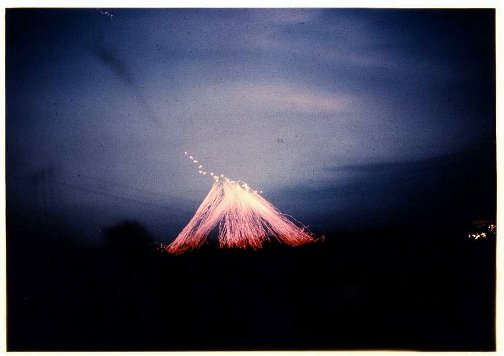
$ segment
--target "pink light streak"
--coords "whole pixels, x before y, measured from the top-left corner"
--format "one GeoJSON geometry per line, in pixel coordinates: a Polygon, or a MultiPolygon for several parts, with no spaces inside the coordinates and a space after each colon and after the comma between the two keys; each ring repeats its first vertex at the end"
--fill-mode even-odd
{"type": "MultiPolygon", "coordinates": [[[[260,249],[264,243],[273,239],[290,246],[298,246],[317,241],[315,237],[303,226],[294,223],[292,218],[282,213],[264,198],[255,190],[250,189],[247,183],[231,180],[223,175],[210,174],[215,181],[210,191],[197,210],[194,216],[171,244],[166,247],[167,251],[174,254],[179,254],[202,246],[206,240],[211,231],[218,227],[219,231],[218,238],[220,247],[260,249]]],[[[199,165],[199,174],[207,175],[199,165]]],[[[193,162],[198,163],[193,156],[188,156],[193,162]]]]}

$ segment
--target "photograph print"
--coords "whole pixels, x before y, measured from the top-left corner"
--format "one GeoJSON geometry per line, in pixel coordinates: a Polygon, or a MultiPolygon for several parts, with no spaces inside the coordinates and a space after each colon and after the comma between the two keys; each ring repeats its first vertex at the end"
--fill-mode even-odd
{"type": "Polygon", "coordinates": [[[495,9],[292,8],[6,8],[5,12],[6,136],[7,351],[323,351],[403,350],[408,351],[495,351],[496,288],[496,84],[495,9]]]}

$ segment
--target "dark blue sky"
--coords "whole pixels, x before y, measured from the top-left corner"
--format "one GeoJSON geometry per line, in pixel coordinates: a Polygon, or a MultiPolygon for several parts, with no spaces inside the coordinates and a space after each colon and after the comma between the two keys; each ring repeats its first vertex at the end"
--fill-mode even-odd
{"type": "Polygon", "coordinates": [[[13,215],[44,205],[71,223],[79,221],[92,231],[125,218],[137,219],[168,240],[185,224],[208,191],[213,181],[199,175],[183,156],[184,150],[193,153],[209,169],[246,182],[264,192],[264,196],[284,211],[321,231],[345,225],[408,219],[422,203],[425,209],[436,201],[466,200],[484,215],[496,208],[477,195],[493,196],[494,192],[495,94],[494,10],[237,9],[143,10],[112,9],[22,10],[7,10],[6,35],[7,113],[7,161],[8,197],[13,215]],[[50,168],[52,173],[33,186],[33,178],[50,168]],[[462,179],[470,174],[473,191],[467,192],[468,182],[462,179]],[[475,171],[491,172],[481,178],[475,171]]]}

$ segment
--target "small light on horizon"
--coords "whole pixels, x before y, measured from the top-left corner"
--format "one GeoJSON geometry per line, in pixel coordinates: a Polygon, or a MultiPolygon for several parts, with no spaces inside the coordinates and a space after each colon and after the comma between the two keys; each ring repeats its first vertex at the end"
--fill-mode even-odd
{"type": "Polygon", "coordinates": [[[468,234],[468,238],[472,240],[475,240],[486,239],[492,236],[496,236],[496,225],[494,224],[481,224],[474,226],[474,228],[468,234]]]}

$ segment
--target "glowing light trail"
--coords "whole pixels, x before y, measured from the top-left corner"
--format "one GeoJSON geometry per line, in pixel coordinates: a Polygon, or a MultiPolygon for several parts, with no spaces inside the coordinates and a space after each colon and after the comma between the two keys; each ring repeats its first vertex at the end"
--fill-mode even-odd
{"type": "MultiPolygon", "coordinates": [[[[214,183],[210,191],[197,210],[194,216],[171,244],[166,247],[167,252],[178,254],[200,247],[204,244],[211,231],[218,227],[219,231],[218,238],[220,247],[250,248],[257,249],[261,248],[265,242],[273,239],[290,246],[298,246],[317,241],[313,234],[300,224],[293,221],[294,219],[282,213],[259,194],[256,190],[252,190],[246,182],[232,180],[222,175],[210,173],[214,183]]],[[[197,170],[201,175],[207,175],[200,163],[197,170]]],[[[194,163],[199,163],[192,155],[188,158],[194,163]]]]}

